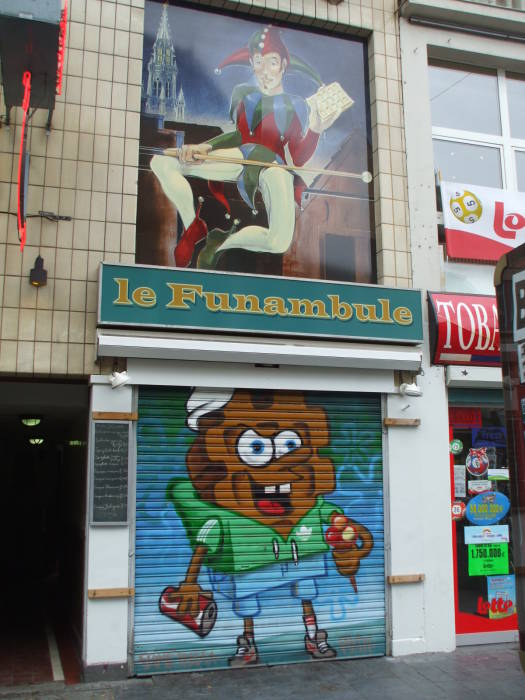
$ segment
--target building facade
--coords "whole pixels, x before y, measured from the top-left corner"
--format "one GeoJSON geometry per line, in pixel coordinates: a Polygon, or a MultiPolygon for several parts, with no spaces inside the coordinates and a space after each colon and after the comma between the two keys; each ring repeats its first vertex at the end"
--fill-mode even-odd
{"type": "Polygon", "coordinates": [[[506,233],[507,215],[523,192],[523,130],[516,125],[521,122],[523,91],[523,24],[525,8],[521,2],[469,2],[431,3],[406,1],[400,4],[401,47],[407,146],[407,163],[412,240],[420,241],[428,255],[426,268],[414,266],[414,283],[428,290],[433,309],[430,325],[447,331],[431,361],[442,364],[448,397],[451,447],[451,489],[454,512],[453,532],[456,642],[460,644],[517,639],[515,567],[512,561],[512,538],[518,535],[509,530],[509,469],[511,460],[506,451],[498,323],[493,275],[496,262],[503,253],[522,242],[518,228],[506,233]],[[473,536],[484,522],[504,536],[493,552],[502,562],[489,561],[486,567],[476,567],[474,557],[494,540],[485,541],[480,551],[473,536]],[[500,516],[484,519],[474,512],[481,500],[502,501],[500,516]],[[461,203],[466,195],[472,211],[464,210],[461,203]],[[501,598],[500,611],[488,609],[501,598]],[[479,471],[473,465],[476,457],[481,459],[479,471]],[[459,329],[460,339],[453,340],[459,329]]]}
{"type": "MultiPolygon", "coordinates": [[[[420,289],[442,289],[435,219],[419,226],[419,207],[409,209],[405,121],[415,114],[403,107],[399,20],[395,0],[326,2],[190,4],[101,0],[70,1],[63,86],[47,131],[48,113],[36,108],[28,123],[27,242],[21,252],[16,215],[21,108],[13,106],[0,129],[1,413],[14,445],[8,451],[13,518],[18,516],[24,474],[18,468],[21,453],[34,474],[43,463],[53,468],[53,497],[42,510],[51,554],[29,567],[23,553],[34,523],[25,508],[26,538],[10,544],[22,588],[46,566],[67,593],[85,675],[166,672],[316,659],[451,650],[455,645],[447,402],[443,369],[431,364],[420,289]],[[36,288],[28,281],[38,255],[47,271],[47,284],[36,288]],[[41,418],[40,429],[21,433],[19,416],[41,418]],[[25,451],[28,437],[46,439],[48,452],[25,451]],[[43,434],[53,417],[54,434],[43,434]]],[[[435,192],[430,166],[426,196],[435,192]]]]}

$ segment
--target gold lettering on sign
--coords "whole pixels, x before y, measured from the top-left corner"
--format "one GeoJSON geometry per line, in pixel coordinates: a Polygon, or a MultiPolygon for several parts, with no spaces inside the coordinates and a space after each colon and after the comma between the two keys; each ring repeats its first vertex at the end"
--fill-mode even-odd
{"type": "Polygon", "coordinates": [[[341,301],[339,295],[328,295],[328,299],[330,299],[331,303],[331,317],[334,318],[345,321],[350,319],[353,314],[353,310],[351,305],[347,302],[341,301]]]}
{"type": "Polygon", "coordinates": [[[277,315],[284,316],[288,315],[284,299],[280,297],[266,297],[264,300],[264,304],[263,313],[267,315],[273,316],[277,315]]]}
{"type": "Polygon", "coordinates": [[[390,299],[385,299],[379,298],[378,300],[381,307],[381,314],[380,321],[386,323],[394,323],[394,322],[390,315],[390,299]]]}
{"type": "Polygon", "coordinates": [[[393,315],[395,322],[401,325],[408,325],[412,324],[413,320],[412,312],[406,307],[398,307],[394,310],[393,315]]]}
{"type": "Polygon", "coordinates": [[[367,304],[355,303],[353,305],[355,309],[356,313],[356,317],[358,321],[363,322],[378,322],[377,311],[375,305],[367,304]]]}
{"type": "Polygon", "coordinates": [[[219,293],[217,292],[212,292],[205,291],[203,294],[205,299],[206,307],[209,311],[215,312],[220,311],[230,312],[233,310],[229,305],[229,294],[224,292],[219,293]]]}
{"type": "Polygon", "coordinates": [[[114,278],[114,280],[117,284],[118,288],[118,295],[112,304],[121,305],[132,305],[132,302],[129,298],[129,280],[126,278],[114,278]]]}
{"type": "Polygon", "coordinates": [[[234,294],[232,295],[236,302],[236,305],[233,309],[234,312],[247,313],[262,313],[259,297],[255,295],[251,294],[234,294]]]}
{"type": "MultiPolygon", "coordinates": [[[[278,316],[325,320],[352,321],[356,323],[392,324],[407,326],[413,324],[413,313],[408,307],[399,306],[392,309],[392,301],[381,296],[371,303],[347,301],[338,294],[328,294],[322,299],[316,299],[273,296],[261,297],[256,294],[205,290],[204,285],[196,284],[165,282],[171,294],[166,309],[189,310],[199,304],[199,297],[207,312],[218,313],[263,314],[270,317],[278,316]]],[[[141,286],[130,291],[129,280],[125,278],[114,278],[118,289],[117,297],[113,303],[120,305],[128,305],[135,304],[142,307],[154,306],[157,301],[157,294],[151,287],[141,286]]],[[[485,329],[488,323],[487,318],[483,315],[482,320],[485,329]]]]}
{"type": "Polygon", "coordinates": [[[166,304],[166,308],[189,309],[188,302],[194,304],[196,303],[196,295],[203,296],[203,289],[202,285],[183,284],[171,283],[167,282],[167,286],[172,290],[172,299],[166,304]]]}
{"type": "Polygon", "coordinates": [[[156,295],[153,289],[146,287],[138,287],[133,291],[132,296],[133,301],[136,305],[144,307],[150,307],[156,305],[156,295]]]}
{"type": "Polygon", "coordinates": [[[288,301],[291,305],[291,310],[288,312],[290,316],[297,316],[309,318],[330,318],[329,314],[326,311],[326,307],[323,301],[319,300],[311,300],[305,299],[289,298],[288,301]]]}

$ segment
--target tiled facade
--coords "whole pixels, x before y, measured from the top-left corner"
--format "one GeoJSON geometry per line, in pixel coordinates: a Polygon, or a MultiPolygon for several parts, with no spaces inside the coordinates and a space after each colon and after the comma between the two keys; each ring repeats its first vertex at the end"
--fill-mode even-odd
{"type": "MultiPolygon", "coordinates": [[[[96,322],[99,262],[134,263],[135,230],[144,3],[140,0],[70,0],[63,93],[57,98],[50,135],[45,134],[46,110],[37,110],[29,123],[28,147],[31,154],[28,214],[44,210],[72,217],[72,221],[54,222],[37,217],[27,219],[27,243],[21,255],[17,233],[16,204],[21,108],[12,109],[11,126],[0,130],[0,374],[81,376],[108,371],[96,361],[96,322]],[[39,253],[48,272],[47,286],[36,289],[28,285],[29,273],[39,253]]],[[[406,287],[412,286],[398,29],[395,0],[345,0],[337,6],[322,0],[267,0],[250,2],[205,2],[199,3],[336,32],[368,37],[374,180],[378,284],[406,287]]]]}

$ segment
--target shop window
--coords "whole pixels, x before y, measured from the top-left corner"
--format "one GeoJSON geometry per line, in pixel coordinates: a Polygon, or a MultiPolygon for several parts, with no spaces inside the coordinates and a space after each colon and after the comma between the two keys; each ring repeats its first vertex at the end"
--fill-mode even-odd
{"type": "Polygon", "coordinates": [[[512,557],[512,535],[510,522],[509,481],[504,413],[502,406],[462,406],[450,408],[450,437],[451,468],[456,634],[465,634],[514,631],[517,627],[515,588],[515,572],[512,557]]]}

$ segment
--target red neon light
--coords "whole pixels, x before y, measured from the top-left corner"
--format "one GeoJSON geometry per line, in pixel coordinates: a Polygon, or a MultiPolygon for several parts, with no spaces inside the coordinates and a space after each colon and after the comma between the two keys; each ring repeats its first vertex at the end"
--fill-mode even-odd
{"type": "Polygon", "coordinates": [[[24,95],[22,104],[23,114],[21,133],[18,173],[17,194],[17,210],[18,228],[20,243],[20,249],[22,252],[26,241],[26,220],[22,221],[20,206],[21,200],[21,176],[22,172],[25,138],[25,130],[27,114],[30,104],[31,82],[31,74],[28,70],[23,73],[22,83],[24,87],[24,95]]]}
{"type": "Polygon", "coordinates": [[[57,63],[56,86],[56,94],[60,96],[62,89],[62,83],[64,63],[66,39],[67,19],[67,0],[65,0],[64,7],[61,12],[61,16],[59,28],[59,38],[57,54],[57,63]]]}

